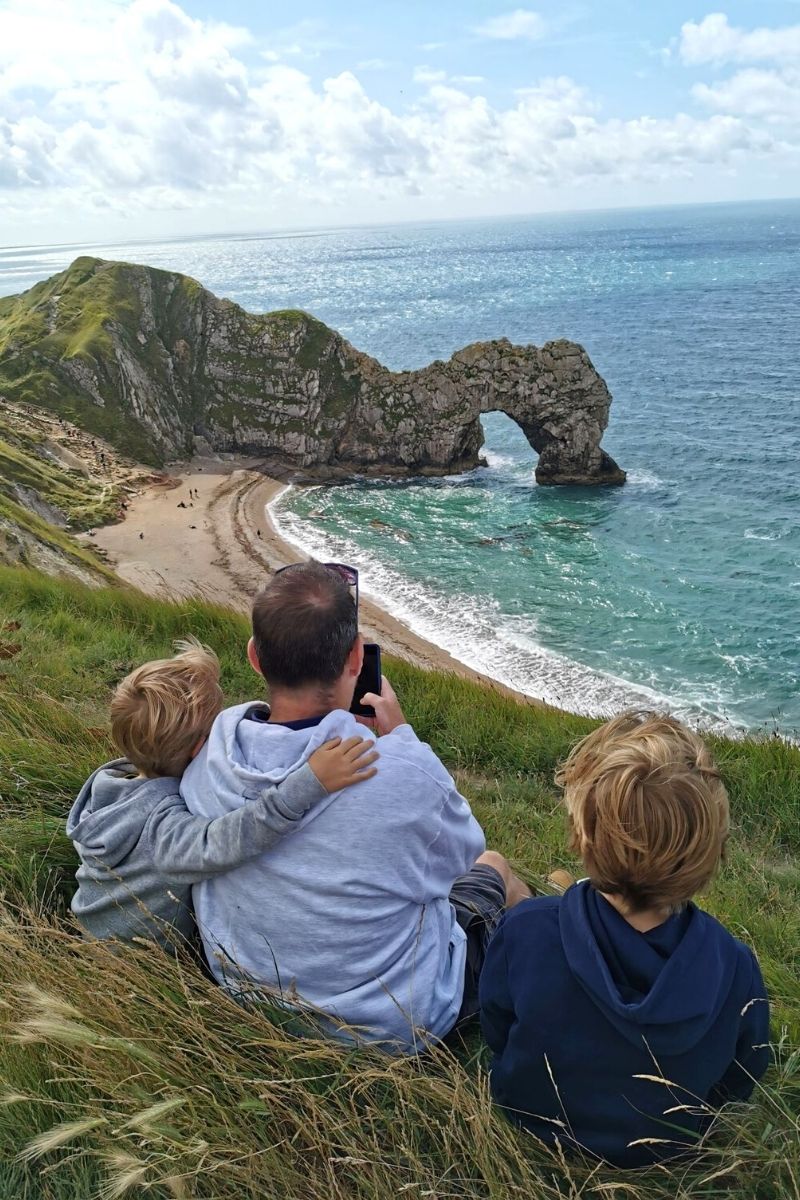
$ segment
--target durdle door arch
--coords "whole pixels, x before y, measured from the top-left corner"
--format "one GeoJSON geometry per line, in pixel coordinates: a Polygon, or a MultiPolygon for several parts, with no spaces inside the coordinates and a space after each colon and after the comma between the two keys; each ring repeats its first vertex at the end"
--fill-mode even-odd
{"type": "Polygon", "coordinates": [[[612,401],[607,386],[580,345],[556,340],[541,347],[512,345],[506,338],[472,345],[416,371],[392,372],[307,313],[293,310],[257,315],[215,296],[187,276],[138,265],[81,257],[64,271],[21,295],[0,300],[0,393],[64,413],[88,431],[103,436],[122,451],[154,465],[201,451],[261,456],[269,470],[291,477],[446,473],[478,466],[482,441],[480,414],[499,410],[515,420],[538,455],[535,478],[542,484],[603,485],[624,483],[626,473],[600,448],[612,401]]]}

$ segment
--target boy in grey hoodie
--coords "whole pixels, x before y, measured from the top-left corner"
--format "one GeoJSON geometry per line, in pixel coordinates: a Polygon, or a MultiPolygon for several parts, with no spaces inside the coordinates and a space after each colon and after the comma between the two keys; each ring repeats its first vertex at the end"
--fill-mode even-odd
{"type": "Polygon", "coordinates": [[[229,870],[270,849],[297,825],[311,806],[343,788],[371,777],[376,771],[370,764],[378,757],[368,742],[356,737],[329,740],[278,785],[255,788],[241,808],[212,820],[191,815],[180,796],[180,776],[203,744],[223,704],[217,656],[191,638],[177,644],[174,658],[149,662],[121,682],[111,703],[112,737],[124,756],[97,769],[81,790],[67,819],[67,831],[82,861],[77,873],[78,888],[70,907],[85,932],[94,938],[130,941],[141,936],[168,947],[187,940],[195,930],[190,885],[229,870]]]}

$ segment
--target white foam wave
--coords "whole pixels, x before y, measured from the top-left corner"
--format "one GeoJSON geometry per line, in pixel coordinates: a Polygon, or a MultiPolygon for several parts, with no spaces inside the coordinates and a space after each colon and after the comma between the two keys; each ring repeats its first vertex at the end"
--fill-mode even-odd
{"type": "Polygon", "coordinates": [[[731,725],[709,712],[700,702],[681,700],[663,694],[648,686],[635,684],[607,672],[591,668],[538,644],[534,622],[501,616],[497,602],[490,596],[444,593],[431,584],[415,581],[369,556],[331,520],[323,532],[302,519],[283,503],[292,487],[286,487],[267,505],[270,517],[281,536],[305,555],[346,560],[359,568],[361,590],[420,635],[439,646],[465,664],[518,691],[570,711],[593,716],[609,716],[632,706],[671,711],[697,727],[731,731],[731,725]]]}
{"type": "Polygon", "coordinates": [[[627,484],[639,487],[643,490],[653,490],[660,489],[666,486],[664,480],[652,473],[642,470],[634,470],[627,473],[627,484]]]}
{"type": "Polygon", "coordinates": [[[773,541],[779,540],[784,535],[779,532],[771,533],[763,529],[749,528],[744,531],[744,538],[748,540],[773,541]]]}
{"type": "Polygon", "coordinates": [[[515,460],[510,456],[491,450],[484,446],[480,452],[486,461],[488,467],[492,469],[502,469],[515,466],[515,460]]]}

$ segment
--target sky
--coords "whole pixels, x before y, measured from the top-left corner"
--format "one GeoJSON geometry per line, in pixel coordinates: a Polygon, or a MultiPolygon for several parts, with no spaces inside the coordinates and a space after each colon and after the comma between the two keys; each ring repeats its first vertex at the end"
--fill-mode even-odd
{"type": "Polygon", "coordinates": [[[0,0],[0,245],[47,244],[517,214],[551,211],[800,196],[800,0],[729,0],[722,9],[698,0],[540,0],[531,7],[485,0],[303,0],[281,5],[254,0],[0,0]]]}

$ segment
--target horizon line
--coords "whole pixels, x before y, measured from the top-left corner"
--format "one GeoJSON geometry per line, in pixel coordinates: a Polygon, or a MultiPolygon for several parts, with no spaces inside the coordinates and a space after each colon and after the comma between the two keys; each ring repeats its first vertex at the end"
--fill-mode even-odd
{"type": "Polygon", "coordinates": [[[694,201],[671,203],[604,206],[597,208],[554,209],[457,217],[437,217],[357,222],[311,226],[279,226],[265,230],[212,231],[189,234],[157,235],[108,240],[100,238],[90,241],[45,243],[41,242],[28,242],[0,245],[0,252],[45,249],[72,249],[101,244],[112,246],[186,241],[209,240],[228,238],[239,240],[268,240],[307,236],[324,236],[330,233],[348,230],[390,228],[400,226],[467,223],[494,221],[531,220],[542,217],[563,217],[611,213],[661,211],[717,207],[728,207],[800,202],[800,196],[745,199],[694,201]]]}

